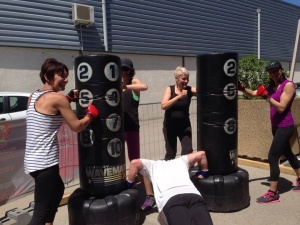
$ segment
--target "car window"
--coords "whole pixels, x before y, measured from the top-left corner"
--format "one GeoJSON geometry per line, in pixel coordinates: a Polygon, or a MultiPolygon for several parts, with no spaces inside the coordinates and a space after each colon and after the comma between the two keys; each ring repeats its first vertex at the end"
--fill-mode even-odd
{"type": "Polygon", "coordinates": [[[4,109],[3,105],[4,97],[2,96],[0,96],[0,114],[4,113],[3,112],[3,107],[4,109]]]}
{"type": "Polygon", "coordinates": [[[22,96],[10,96],[9,99],[9,113],[17,112],[26,110],[27,109],[27,105],[28,97],[22,96]]]}

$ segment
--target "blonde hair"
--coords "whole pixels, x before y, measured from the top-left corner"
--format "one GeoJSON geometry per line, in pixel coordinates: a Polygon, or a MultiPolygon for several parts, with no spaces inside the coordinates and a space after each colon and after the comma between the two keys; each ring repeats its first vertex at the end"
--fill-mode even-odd
{"type": "Polygon", "coordinates": [[[174,74],[175,78],[177,78],[183,76],[187,76],[187,77],[189,76],[189,72],[188,71],[185,67],[179,66],[175,69],[174,74]]]}

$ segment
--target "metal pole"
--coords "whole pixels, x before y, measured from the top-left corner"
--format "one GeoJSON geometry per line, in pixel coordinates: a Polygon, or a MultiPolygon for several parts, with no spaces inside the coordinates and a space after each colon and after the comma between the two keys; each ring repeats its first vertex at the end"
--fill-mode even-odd
{"type": "Polygon", "coordinates": [[[294,77],[295,63],[297,55],[297,51],[299,42],[300,30],[300,20],[299,18],[297,30],[295,43],[293,56],[291,68],[290,72],[291,78],[292,82],[294,77]]]}
{"type": "Polygon", "coordinates": [[[108,40],[107,31],[107,23],[106,8],[106,1],[104,0],[102,0],[102,9],[103,25],[103,33],[104,45],[105,51],[108,51],[108,42],[107,38],[108,40]]]}
{"type": "Polygon", "coordinates": [[[257,20],[258,18],[257,25],[257,37],[258,41],[257,46],[258,44],[257,49],[258,47],[257,52],[257,58],[260,59],[260,50],[261,46],[260,37],[260,21],[261,23],[260,19],[261,9],[257,9],[257,20]]]}

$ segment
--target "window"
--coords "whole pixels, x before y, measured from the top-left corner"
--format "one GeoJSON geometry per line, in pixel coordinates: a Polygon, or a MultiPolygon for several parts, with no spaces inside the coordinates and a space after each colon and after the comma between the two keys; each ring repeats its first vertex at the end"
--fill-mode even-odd
{"type": "Polygon", "coordinates": [[[9,99],[9,113],[17,112],[26,110],[27,109],[27,105],[28,97],[22,96],[10,96],[9,99]]]}
{"type": "Polygon", "coordinates": [[[3,112],[3,110],[4,106],[3,108],[4,102],[4,97],[2,96],[0,96],[0,114],[4,113],[3,112]]]}

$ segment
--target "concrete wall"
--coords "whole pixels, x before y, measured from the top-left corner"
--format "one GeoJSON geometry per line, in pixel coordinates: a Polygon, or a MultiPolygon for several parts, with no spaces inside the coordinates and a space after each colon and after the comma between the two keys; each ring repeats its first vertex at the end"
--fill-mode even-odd
{"type": "MultiPolygon", "coordinates": [[[[264,100],[243,100],[239,99],[238,102],[238,154],[241,156],[245,156],[251,158],[258,158],[263,160],[267,159],[272,140],[271,128],[268,103],[264,100]]],[[[300,99],[298,96],[294,101],[292,108],[292,111],[295,122],[295,131],[293,136],[290,141],[294,155],[299,153],[300,123],[300,99]]]]}
{"type": "MultiPolygon", "coordinates": [[[[32,92],[42,86],[39,76],[39,71],[42,64],[46,58],[53,57],[60,61],[64,62],[70,70],[69,81],[65,92],[67,93],[69,89],[74,88],[74,78],[73,65],[74,59],[80,54],[76,51],[56,50],[48,49],[26,48],[0,47],[1,54],[0,55],[0,91],[19,91],[32,92]]],[[[177,66],[184,66],[190,71],[190,80],[189,85],[196,86],[196,57],[165,56],[149,55],[127,54],[113,54],[122,57],[127,57],[132,59],[136,72],[136,77],[148,84],[148,91],[141,93],[141,103],[153,103],[160,102],[166,87],[175,83],[174,78],[174,71],[177,66]]],[[[300,63],[298,63],[295,69],[294,81],[300,82],[300,63]]],[[[288,70],[291,64],[286,62],[282,65],[288,70]]],[[[85,52],[84,54],[95,54],[93,53],[85,52]]],[[[101,54],[106,54],[105,52],[101,54]]]]}
{"type": "MultiPolygon", "coordinates": [[[[64,62],[70,70],[69,81],[65,92],[67,93],[69,89],[74,88],[74,78],[73,65],[74,59],[80,54],[74,51],[56,50],[44,49],[18,48],[0,47],[1,54],[0,57],[0,91],[19,91],[32,92],[42,86],[39,76],[39,70],[44,60],[49,57],[53,57],[60,61],[64,62]]],[[[169,85],[175,84],[173,72],[177,66],[182,65],[182,57],[174,56],[137,55],[117,54],[113,54],[122,57],[126,57],[131,58],[136,69],[136,77],[148,84],[149,87],[147,91],[141,94],[141,103],[149,103],[160,102],[165,89],[169,85]]],[[[193,57],[185,57],[185,65],[190,72],[190,85],[195,86],[196,84],[196,59],[193,57]]],[[[85,54],[89,54],[87,51],[85,54]]]]}

